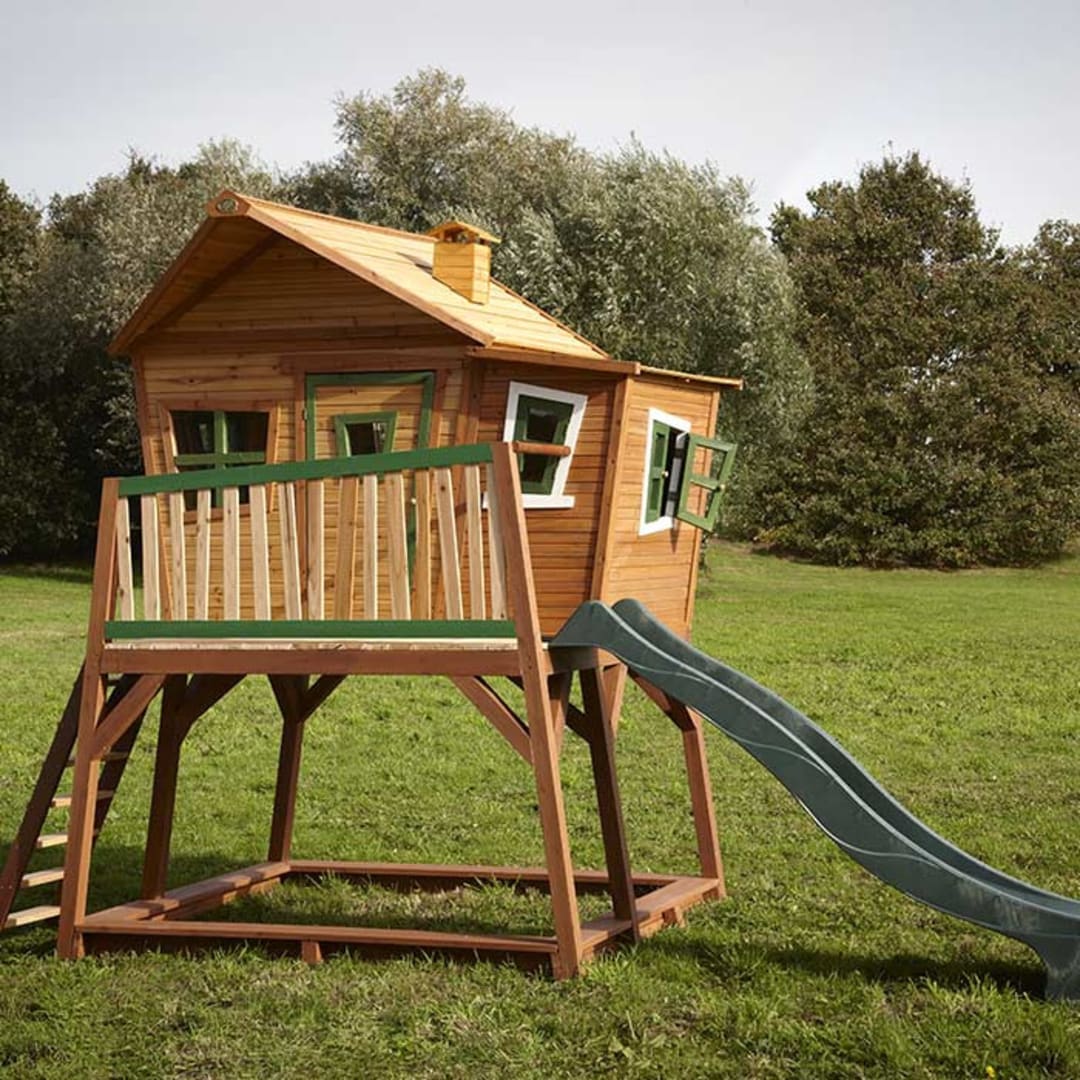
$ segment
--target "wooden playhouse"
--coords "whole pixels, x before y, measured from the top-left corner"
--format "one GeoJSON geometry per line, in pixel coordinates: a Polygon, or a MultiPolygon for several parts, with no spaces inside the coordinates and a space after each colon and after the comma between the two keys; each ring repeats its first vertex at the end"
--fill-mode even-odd
{"type": "Polygon", "coordinates": [[[625,669],[602,650],[549,648],[547,641],[583,601],[638,597],[680,635],[690,632],[701,535],[711,524],[733,450],[713,437],[720,394],[739,385],[614,359],[490,277],[491,235],[458,221],[418,235],[352,222],[223,191],[209,206],[209,216],[113,342],[111,351],[131,358],[146,476],[107,481],[103,490],[87,655],[0,880],[0,926],[60,916],[60,955],[133,946],[186,947],[229,939],[254,940],[313,959],[343,946],[387,954],[415,947],[458,955],[503,955],[569,975],[598,950],[654,930],[723,886],[699,719],[659,693],[651,694],[682,730],[702,868],[701,876],[633,875],[628,864],[613,753],[625,669]],[[547,861],[543,868],[410,866],[294,860],[289,849],[304,723],[346,675],[388,673],[447,675],[534,771],[547,861]],[[180,747],[192,724],[244,677],[269,675],[284,721],[267,862],[180,889],[165,889],[180,747]],[[404,887],[442,888],[470,881],[504,880],[551,892],[555,935],[548,938],[193,921],[191,915],[286,878],[329,873],[404,887]],[[87,913],[90,858],[148,706],[161,694],[161,716],[141,896],[127,905],[87,913]],[[566,727],[590,744],[607,864],[604,871],[573,870],[557,764],[566,727]],[[611,915],[582,924],[575,895],[584,889],[611,893],[611,915]],[[490,680],[508,676],[525,690],[526,716],[516,715],[490,680]],[[17,891],[57,886],[59,900],[12,913],[17,891]],[[66,843],[64,866],[29,870],[35,849],[66,843]],[[44,833],[46,814],[70,805],[67,833],[44,833]],[[581,678],[584,710],[568,701],[573,674],[581,678]],[[70,794],[58,794],[68,767],[74,767],[70,794]]]}

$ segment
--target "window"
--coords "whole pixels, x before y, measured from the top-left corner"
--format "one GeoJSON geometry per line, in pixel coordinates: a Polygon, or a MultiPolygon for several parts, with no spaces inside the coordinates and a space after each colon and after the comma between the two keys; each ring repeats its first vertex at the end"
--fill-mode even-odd
{"type": "Polygon", "coordinates": [[[583,421],[587,399],[585,395],[523,383],[510,382],[503,439],[567,445],[572,453],[562,458],[535,454],[520,454],[520,474],[524,508],[573,508],[575,497],[564,494],[573,454],[583,421]]]}
{"type": "Polygon", "coordinates": [[[647,457],[643,485],[642,510],[639,531],[640,535],[671,529],[677,512],[681,483],[686,463],[686,454],[689,441],[690,421],[652,408],[648,410],[647,457]]]}
{"type": "MultiPolygon", "coordinates": [[[[270,421],[270,415],[267,411],[244,410],[240,411],[175,409],[170,412],[174,446],[173,463],[178,472],[266,463],[270,421]]],[[[186,492],[185,502],[188,509],[195,509],[196,492],[186,492]]],[[[214,492],[214,506],[220,506],[221,494],[220,490],[214,492]]],[[[247,489],[241,489],[241,502],[247,502],[247,489]]]]}
{"type": "Polygon", "coordinates": [[[337,453],[341,456],[386,453],[392,452],[397,418],[397,411],[335,415],[334,420],[337,453]]]}

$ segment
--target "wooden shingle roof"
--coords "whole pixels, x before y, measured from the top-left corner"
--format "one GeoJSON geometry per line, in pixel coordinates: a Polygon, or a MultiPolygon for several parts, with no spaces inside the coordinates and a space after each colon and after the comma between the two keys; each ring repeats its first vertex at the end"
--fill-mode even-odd
{"type": "Polygon", "coordinates": [[[542,310],[493,279],[488,303],[474,304],[431,275],[435,238],[333,217],[231,192],[226,190],[209,203],[207,219],[109,346],[113,354],[125,353],[134,341],[157,323],[193,301],[249,258],[270,235],[283,236],[451,327],[487,350],[517,350],[618,364],[603,351],[542,310]]]}

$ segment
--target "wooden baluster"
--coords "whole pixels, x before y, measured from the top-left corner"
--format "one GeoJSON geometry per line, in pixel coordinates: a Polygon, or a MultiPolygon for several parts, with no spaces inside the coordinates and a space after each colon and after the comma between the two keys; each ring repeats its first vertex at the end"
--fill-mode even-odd
{"type": "Polygon", "coordinates": [[[187,593],[186,541],[184,523],[185,505],[183,492],[173,492],[168,495],[168,506],[171,566],[171,611],[173,620],[186,620],[188,610],[187,593]]]}
{"type": "Polygon", "coordinates": [[[351,620],[353,616],[353,596],[355,584],[356,532],[359,496],[359,481],[357,476],[347,476],[342,479],[339,497],[336,562],[334,592],[334,618],[338,620],[351,620]]]}
{"type": "Polygon", "coordinates": [[[486,610],[482,512],[480,469],[478,465],[465,466],[464,475],[466,494],[466,517],[469,569],[470,605],[470,617],[474,619],[486,619],[486,610]]]}
{"type": "Polygon", "coordinates": [[[371,620],[378,618],[378,478],[374,475],[366,475],[363,480],[364,541],[363,556],[363,606],[364,618],[371,620]]]}
{"type": "Polygon", "coordinates": [[[130,517],[129,498],[119,498],[116,512],[116,533],[118,578],[117,609],[120,620],[132,621],[135,616],[130,517]]]}
{"type": "Polygon", "coordinates": [[[194,616],[196,620],[206,620],[209,616],[209,605],[211,550],[211,491],[207,489],[200,489],[197,494],[196,523],[196,574],[194,608],[194,616]]]}
{"type": "Polygon", "coordinates": [[[159,525],[157,498],[153,495],[143,495],[140,500],[142,532],[143,607],[145,620],[157,621],[161,619],[162,609],[161,603],[159,525]]]}
{"type": "Polygon", "coordinates": [[[255,485],[249,489],[254,617],[258,620],[270,620],[272,615],[270,584],[269,551],[267,520],[267,490],[265,485],[255,485]]]}
{"type": "Polygon", "coordinates": [[[447,619],[464,619],[459,556],[454,508],[454,497],[451,471],[446,468],[435,469],[436,503],[440,548],[440,557],[447,619]]]}
{"type": "Polygon", "coordinates": [[[417,471],[414,475],[416,506],[416,523],[415,558],[414,563],[415,617],[419,619],[432,619],[432,577],[430,472],[425,469],[417,471]]]}
{"type": "Polygon", "coordinates": [[[398,471],[387,475],[386,480],[388,527],[391,617],[395,619],[411,619],[411,608],[409,580],[404,475],[398,471]]]}
{"type": "Polygon", "coordinates": [[[487,466],[488,529],[489,549],[489,568],[491,599],[491,618],[496,619],[507,619],[507,613],[506,567],[502,525],[499,508],[498,493],[492,466],[487,466]]]}
{"type": "Polygon", "coordinates": [[[223,572],[224,616],[225,620],[238,620],[240,616],[240,532],[239,509],[239,489],[235,487],[226,487],[223,492],[223,572]]]}
{"type": "Polygon", "coordinates": [[[307,508],[306,520],[307,532],[307,569],[306,580],[307,618],[321,621],[325,616],[324,497],[323,480],[309,480],[306,484],[307,508]]]}
{"type": "Polygon", "coordinates": [[[288,620],[300,620],[302,616],[298,534],[295,483],[288,482],[281,485],[280,528],[281,532],[285,617],[288,620]]]}

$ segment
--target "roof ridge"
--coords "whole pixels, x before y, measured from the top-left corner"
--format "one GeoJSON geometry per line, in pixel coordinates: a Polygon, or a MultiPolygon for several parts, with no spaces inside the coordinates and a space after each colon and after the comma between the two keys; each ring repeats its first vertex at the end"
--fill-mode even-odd
{"type": "MultiPolygon", "coordinates": [[[[347,225],[361,230],[408,238],[414,240],[422,240],[434,245],[435,238],[421,233],[379,225],[355,219],[311,210],[289,204],[261,198],[230,190],[227,194],[264,208],[269,208],[321,219],[340,225],[347,225]]],[[[218,195],[218,199],[227,192],[223,191],[218,195]]]]}

